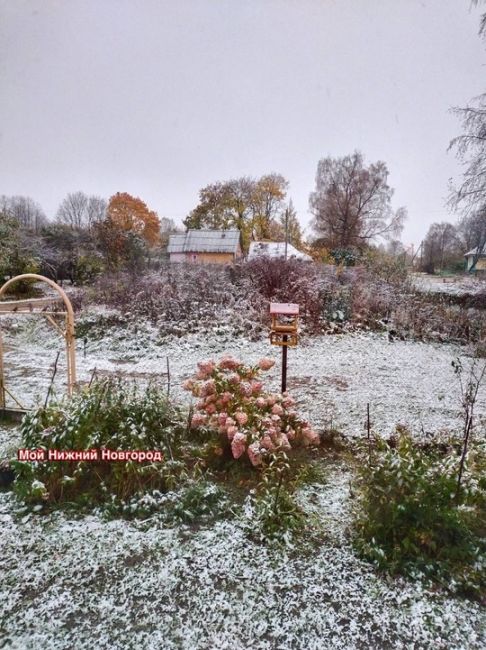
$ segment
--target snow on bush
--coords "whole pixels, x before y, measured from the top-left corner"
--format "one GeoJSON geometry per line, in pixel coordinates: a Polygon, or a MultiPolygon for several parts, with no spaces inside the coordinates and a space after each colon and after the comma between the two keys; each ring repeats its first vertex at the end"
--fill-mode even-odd
{"type": "Polygon", "coordinates": [[[300,419],[294,408],[295,400],[287,394],[268,393],[263,390],[263,384],[260,378],[261,373],[270,369],[274,364],[273,359],[263,358],[255,366],[248,366],[230,356],[222,358],[218,363],[212,360],[198,362],[198,371],[195,376],[184,383],[184,388],[199,398],[191,423],[194,428],[205,427],[215,431],[220,435],[223,447],[230,448],[233,458],[237,459],[246,455],[253,466],[263,466],[276,450],[289,450],[293,446],[301,444],[305,446],[318,445],[320,441],[319,436],[305,420],[300,419]]]}
{"type": "Polygon", "coordinates": [[[355,544],[360,553],[381,568],[411,576],[425,575],[448,587],[451,591],[464,593],[480,600],[486,598],[486,477],[486,445],[481,441],[472,447],[468,455],[464,475],[464,485],[459,495],[457,488],[459,461],[456,446],[453,441],[443,450],[439,444],[425,449],[414,443],[407,431],[402,431],[395,447],[391,447],[378,437],[374,449],[367,450],[358,469],[355,529],[356,533],[355,544]]]}

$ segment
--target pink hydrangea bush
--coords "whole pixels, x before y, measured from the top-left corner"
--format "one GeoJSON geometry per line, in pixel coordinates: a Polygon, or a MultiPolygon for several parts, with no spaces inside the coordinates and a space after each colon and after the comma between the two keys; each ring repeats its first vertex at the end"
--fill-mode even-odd
{"type": "Polygon", "coordinates": [[[199,362],[197,372],[194,377],[184,382],[183,387],[198,399],[191,424],[194,428],[205,427],[216,431],[235,459],[247,456],[253,466],[264,466],[273,453],[280,450],[285,451],[299,445],[310,446],[318,445],[320,440],[319,436],[306,421],[298,417],[294,400],[289,394],[271,393],[265,392],[260,377],[261,373],[271,369],[275,362],[269,358],[263,358],[255,366],[248,366],[230,356],[226,356],[218,362],[211,360],[199,362]]]}

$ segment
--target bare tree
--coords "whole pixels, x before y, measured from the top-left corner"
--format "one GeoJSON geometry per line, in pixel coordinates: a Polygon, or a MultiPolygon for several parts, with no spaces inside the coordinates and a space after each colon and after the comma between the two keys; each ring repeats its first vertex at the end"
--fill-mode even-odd
{"type": "MultiPolygon", "coordinates": [[[[486,13],[485,13],[481,15],[480,22],[480,27],[479,32],[480,36],[485,36],[486,34],[486,13]]],[[[485,3],[485,0],[471,0],[471,5],[478,6],[485,3]]]]}
{"type": "Polygon", "coordinates": [[[169,217],[159,217],[160,225],[160,239],[161,245],[164,249],[168,244],[170,235],[179,231],[173,219],[169,217]]]}
{"type": "Polygon", "coordinates": [[[87,216],[88,228],[91,230],[95,224],[99,223],[105,219],[107,211],[107,201],[101,197],[95,196],[91,196],[88,198],[87,209],[87,216]]]}
{"type": "Polygon", "coordinates": [[[402,207],[394,213],[391,206],[393,191],[387,183],[388,171],[385,163],[380,161],[365,167],[363,156],[359,151],[341,158],[327,157],[319,160],[316,177],[316,189],[310,196],[310,208],[314,216],[313,227],[317,236],[330,249],[362,248],[380,237],[385,238],[396,236],[401,232],[407,211],[402,207]]]}
{"type": "Polygon", "coordinates": [[[449,149],[454,148],[458,157],[465,165],[465,169],[460,186],[452,190],[449,200],[451,207],[457,209],[462,209],[464,216],[461,228],[462,232],[467,234],[467,246],[477,250],[470,271],[474,270],[481,253],[486,250],[486,93],[474,100],[473,104],[464,108],[453,108],[454,113],[461,118],[464,133],[451,141],[449,149]]]}
{"type": "Polygon", "coordinates": [[[423,243],[423,262],[424,268],[428,273],[433,273],[438,266],[442,272],[444,267],[455,261],[462,261],[463,251],[455,226],[449,222],[433,223],[429,229],[423,243]]]}
{"type": "Polygon", "coordinates": [[[78,230],[85,228],[90,229],[97,223],[101,222],[106,217],[107,203],[103,198],[95,196],[89,196],[80,190],[67,195],[60,205],[57,212],[57,221],[78,230]]]}
{"type": "Polygon", "coordinates": [[[42,209],[39,204],[29,197],[21,196],[0,196],[0,212],[16,220],[20,227],[37,233],[47,223],[47,219],[42,209]]]}
{"type": "Polygon", "coordinates": [[[74,229],[80,229],[87,226],[87,215],[88,199],[87,195],[80,191],[77,192],[69,193],[59,206],[56,217],[58,222],[69,226],[74,229]]]}
{"type": "Polygon", "coordinates": [[[281,213],[278,222],[281,230],[286,241],[300,250],[303,245],[303,237],[302,230],[291,198],[288,205],[283,213],[281,213]]]}
{"type": "Polygon", "coordinates": [[[467,251],[474,250],[473,260],[469,270],[474,271],[477,263],[480,258],[481,252],[486,253],[486,210],[480,210],[463,216],[460,220],[457,228],[463,247],[467,251]]]}

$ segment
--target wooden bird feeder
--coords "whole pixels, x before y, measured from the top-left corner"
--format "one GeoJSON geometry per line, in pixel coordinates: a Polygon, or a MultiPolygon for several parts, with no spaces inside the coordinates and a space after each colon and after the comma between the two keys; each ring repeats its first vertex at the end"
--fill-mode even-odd
{"type": "Polygon", "coordinates": [[[298,342],[298,327],[299,305],[290,303],[270,303],[270,313],[272,320],[271,325],[270,340],[273,345],[289,347],[295,347],[298,342]]]}
{"type": "Polygon", "coordinates": [[[270,303],[271,326],[270,341],[273,345],[277,345],[282,347],[282,378],[281,387],[282,393],[286,393],[287,379],[287,353],[288,347],[295,347],[298,342],[298,327],[299,305],[290,303],[270,303]]]}
{"type": "MultiPolygon", "coordinates": [[[[76,382],[75,334],[74,329],[74,314],[71,302],[62,288],[53,281],[41,275],[28,273],[20,275],[10,279],[0,288],[0,299],[11,285],[22,280],[33,280],[45,282],[56,291],[55,295],[39,298],[0,302],[0,314],[37,314],[46,318],[65,341],[67,364],[67,388],[68,396],[72,395],[76,382]],[[64,327],[54,319],[59,316],[63,317],[64,327]],[[57,308],[60,303],[62,308],[57,308]]],[[[26,411],[19,400],[6,388],[4,375],[3,348],[2,338],[0,333],[0,408],[4,411],[12,411],[16,409],[6,409],[6,395],[10,397],[22,411],[26,411]]]]}

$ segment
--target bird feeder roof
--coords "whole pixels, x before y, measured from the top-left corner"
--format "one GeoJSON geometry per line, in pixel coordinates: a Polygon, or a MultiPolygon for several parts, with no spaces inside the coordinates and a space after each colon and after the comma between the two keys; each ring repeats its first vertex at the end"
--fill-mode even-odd
{"type": "Polygon", "coordinates": [[[299,315],[299,305],[291,303],[270,303],[270,315],[284,315],[288,316],[295,315],[299,315]]]}

